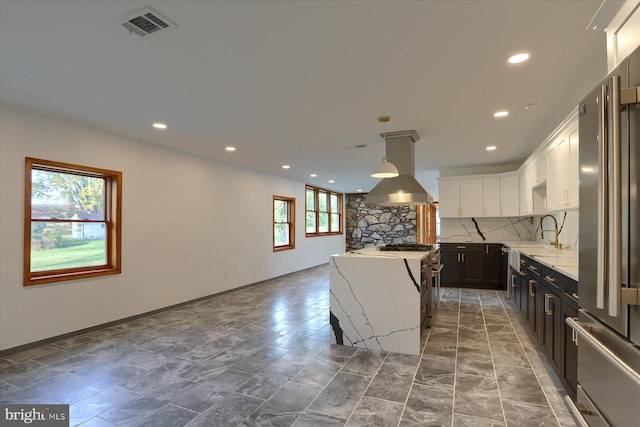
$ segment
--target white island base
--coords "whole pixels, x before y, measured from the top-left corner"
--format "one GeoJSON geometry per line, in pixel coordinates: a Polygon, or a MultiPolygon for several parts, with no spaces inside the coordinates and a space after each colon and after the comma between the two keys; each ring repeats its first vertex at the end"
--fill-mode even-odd
{"type": "Polygon", "coordinates": [[[331,342],[336,344],[410,354],[419,355],[421,351],[421,294],[420,290],[421,272],[421,261],[428,254],[417,252],[381,252],[374,248],[367,248],[362,250],[330,256],[330,312],[331,342]]]}

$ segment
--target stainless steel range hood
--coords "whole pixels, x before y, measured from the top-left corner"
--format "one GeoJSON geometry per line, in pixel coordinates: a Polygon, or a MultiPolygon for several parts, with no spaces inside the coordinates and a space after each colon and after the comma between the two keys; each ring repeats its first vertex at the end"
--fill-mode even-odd
{"type": "Polygon", "coordinates": [[[398,177],[382,179],[365,197],[367,203],[381,206],[404,205],[418,205],[433,204],[433,197],[415,180],[414,144],[419,138],[415,130],[409,130],[386,133],[386,159],[397,167],[400,175],[398,177]]]}

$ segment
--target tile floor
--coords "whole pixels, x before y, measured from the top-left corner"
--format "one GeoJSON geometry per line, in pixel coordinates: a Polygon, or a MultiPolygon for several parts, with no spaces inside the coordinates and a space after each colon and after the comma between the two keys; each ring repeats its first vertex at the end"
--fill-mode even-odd
{"type": "Polygon", "coordinates": [[[425,334],[422,357],[330,345],[328,323],[328,269],[325,265],[123,324],[52,343],[0,359],[0,403],[70,403],[71,426],[291,426],[575,426],[562,400],[564,393],[559,382],[529,338],[519,318],[500,291],[444,289],[434,326],[425,334]]]}

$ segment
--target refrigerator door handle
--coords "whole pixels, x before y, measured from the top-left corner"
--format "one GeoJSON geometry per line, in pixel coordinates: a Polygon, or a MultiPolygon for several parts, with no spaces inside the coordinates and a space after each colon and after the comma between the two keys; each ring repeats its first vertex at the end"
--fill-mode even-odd
{"type": "Polygon", "coordinates": [[[640,386],[640,374],[622,360],[607,347],[603,344],[577,321],[571,317],[567,317],[565,320],[566,324],[570,327],[587,343],[599,354],[618,369],[628,378],[633,381],[636,385],[640,386]]]}
{"type": "Polygon", "coordinates": [[[606,105],[607,93],[607,85],[601,85],[596,102],[598,103],[598,123],[599,163],[598,171],[599,175],[598,186],[598,198],[597,219],[598,223],[597,236],[597,266],[596,289],[596,307],[600,309],[605,309],[606,290],[605,286],[607,270],[606,269],[606,255],[608,252],[608,241],[607,237],[608,225],[607,219],[608,211],[607,207],[608,193],[608,179],[607,175],[608,155],[608,146],[606,125],[607,113],[606,105]]]}
{"type": "Polygon", "coordinates": [[[618,317],[620,313],[622,280],[621,275],[621,243],[622,237],[621,226],[622,210],[621,177],[621,113],[620,90],[620,76],[612,76],[609,81],[610,93],[609,102],[611,119],[608,128],[611,138],[610,168],[607,172],[611,175],[609,181],[609,233],[608,237],[609,243],[608,282],[608,312],[611,317],[618,317]]]}

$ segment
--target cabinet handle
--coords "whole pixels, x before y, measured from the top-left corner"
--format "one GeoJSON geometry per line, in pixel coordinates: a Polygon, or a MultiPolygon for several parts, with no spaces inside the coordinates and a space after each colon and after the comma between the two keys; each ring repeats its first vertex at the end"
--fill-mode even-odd
{"type": "Polygon", "coordinates": [[[515,288],[516,287],[515,280],[516,276],[512,276],[511,284],[512,288],[515,288]]]}
{"type": "Polygon", "coordinates": [[[488,245],[485,245],[485,250],[487,255],[489,253],[488,249],[488,245]]]}
{"type": "Polygon", "coordinates": [[[500,215],[503,216],[504,216],[504,210],[502,207],[500,210],[500,215]]]}
{"type": "Polygon", "coordinates": [[[529,288],[529,296],[534,297],[535,297],[535,293],[533,291],[533,285],[534,281],[533,280],[529,280],[528,282],[529,288]]]}
{"type": "Polygon", "coordinates": [[[461,262],[461,256],[458,252],[457,257],[457,262],[461,262]]]}
{"type": "Polygon", "coordinates": [[[572,293],[571,295],[574,299],[579,300],[579,295],[576,293],[572,293]]]}
{"type": "Polygon", "coordinates": [[[545,279],[550,282],[552,283],[556,282],[556,279],[554,277],[547,275],[545,275],[545,279]]]}
{"type": "Polygon", "coordinates": [[[457,246],[458,249],[464,249],[467,247],[465,246],[457,246]]]}
{"type": "Polygon", "coordinates": [[[462,261],[464,264],[465,260],[465,254],[461,254],[462,258],[462,261]]]}
{"type": "Polygon", "coordinates": [[[460,216],[463,216],[464,215],[464,211],[461,207],[460,209],[460,216]]]}
{"type": "Polygon", "coordinates": [[[569,204],[570,196],[569,198],[570,192],[570,190],[565,190],[564,193],[564,204],[567,205],[569,204]]]}
{"type": "Polygon", "coordinates": [[[525,276],[526,274],[527,273],[521,271],[519,272],[520,276],[525,276]]]}
{"type": "Polygon", "coordinates": [[[544,309],[546,314],[549,315],[553,314],[551,310],[549,305],[550,303],[550,299],[553,298],[553,295],[549,294],[545,294],[545,296],[544,309]]]}
{"type": "Polygon", "coordinates": [[[526,267],[535,272],[537,271],[537,267],[532,265],[530,266],[526,267]]]}

